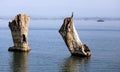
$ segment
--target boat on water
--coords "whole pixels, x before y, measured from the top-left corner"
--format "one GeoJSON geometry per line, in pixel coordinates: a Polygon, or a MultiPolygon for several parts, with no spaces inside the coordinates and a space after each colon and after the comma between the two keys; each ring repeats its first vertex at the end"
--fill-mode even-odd
{"type": "Polygon", "coordinates": [[[104,20],[100,19],[98,20],[96,21],[98,22],[104,22],[104,20]]]}
{"type": "Polygon", "coordinates": [[[2,21],[1,17],[0,20],[1,21],[2,21]]]}

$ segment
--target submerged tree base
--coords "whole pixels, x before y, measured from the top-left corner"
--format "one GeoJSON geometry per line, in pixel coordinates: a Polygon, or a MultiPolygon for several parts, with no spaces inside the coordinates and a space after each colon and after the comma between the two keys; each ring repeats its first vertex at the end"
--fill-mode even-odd
{"type": "Polygon", "coordinates": [[[89,49],[87,45],[85,44],[83,44],[82,47],[82,48],[79,48],[75,48],[75,51],[72,53],[70,53],[74,56],[78,56],[82,57],[91,56],[90,50],[89,49]],[[81,52],[82,49],[83,47],[84,49],[83,48],[84,52],[86,53],[83,53],[83,51],[81,52]]]}
{"type": "Polygon", "coordinates": [[[28,48],[19,48],[12,46],[14,47],[11,47],[7,50],[9,51],[13,51],[24,52],[28,52],[32,49],[28,48]]]}

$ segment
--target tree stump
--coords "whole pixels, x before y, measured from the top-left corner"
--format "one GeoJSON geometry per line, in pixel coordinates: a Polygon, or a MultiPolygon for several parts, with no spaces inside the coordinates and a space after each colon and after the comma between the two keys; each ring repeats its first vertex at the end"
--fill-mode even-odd
{"type": "Polygon", "coordinates": [[[11,51],[30,51],[30,48],[28,46],[28,28],[30,17],[24,14],[19,14],[11,21],[13,22],[9,22],[9,28],[10,28],[13,40],[14,46],[9,48],[8,50],[11,51]]]}
{"type": "Polygon", "coordinates": [[[77,32],[74,25],[73,13],[71,17],[69,17],[65,18],[63,24],[60,29],[59,32],[61,35],[68,48],[72,55],[81,56],[90,56],[91,54],[91,53],[87,45],[83,44],[81,40],[80,40],[77,32]]]}

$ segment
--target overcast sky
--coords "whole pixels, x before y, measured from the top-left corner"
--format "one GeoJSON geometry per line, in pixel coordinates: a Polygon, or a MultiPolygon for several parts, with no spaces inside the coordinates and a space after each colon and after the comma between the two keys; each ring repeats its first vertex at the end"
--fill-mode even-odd
{"type": "Polygon", "coordinates": [[[77,17],[120,17],[120,0],[0,0],[0,16],[15,16],[15,15],[20,13],[24,13],[31,16],[36,16],[51,17],[66,16],[71,15],[72,12],[74,12],[74,15],[77,17]]]}

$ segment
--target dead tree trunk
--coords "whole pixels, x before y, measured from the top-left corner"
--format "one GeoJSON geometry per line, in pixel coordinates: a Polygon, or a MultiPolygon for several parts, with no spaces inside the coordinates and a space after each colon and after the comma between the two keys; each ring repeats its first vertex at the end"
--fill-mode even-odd
{"type": "Polygon", "coordinates": [[[30,51],[30,48],[28,46],[28,26],[30,18],[30,17],[24,14],[19,14],[11,21],[13,22],[9,22],[9,27],[11,31],[12,36],[14,44],[14,46],[9,48],[8,50],[11,51],[30,51]]]}
{"type": "Polygon", "coordinates": [[[83,56],[90,56],[91,54],[89,49],[88,46],[87,46],[80,41],[82,40],[80,40],[77,32],[74,25],[73,14],[71,15],[73,16],[64,19],[63,25],[61,27],[59,31],[59,32],[63,38],[68,48],[72,55],[83,56]]]}

